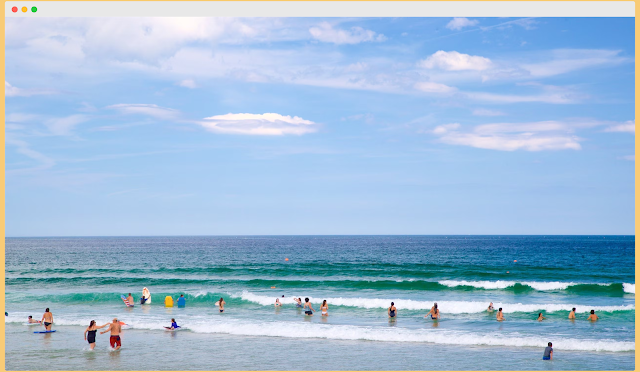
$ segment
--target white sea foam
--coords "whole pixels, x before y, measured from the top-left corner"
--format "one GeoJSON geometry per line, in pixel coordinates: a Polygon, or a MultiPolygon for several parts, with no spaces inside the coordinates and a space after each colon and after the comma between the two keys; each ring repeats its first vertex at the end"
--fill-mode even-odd
{"type": "MultiPolygon", "coordinates": [[[[344,340],[362,340],[392,342],[413,342],[460,345],[475,345],[525,347],[544,347],[548,339],[540,337],[522,336],[515,334],[508,336],[501,334],[481,334],[465,332],[400,328],[354,326],[350,325],[330,325],[307,323],[275,322],[258,322],[236,321],[234,322],[211,322],[189,326],[192,331],[202,333],[221,333],[237,335],[300,338],[314,338],[344,340]]],[[[635,343],[611,340],[586,340],[555,338],[553,347],[559,350],[608,351],[612,352],[635,351],[635,343]]]]}
{"type": "MultiPolygon", "coordinates": [[[[415,310],[428,310],[433,306],[434,301],[419,301],[403,299],[390,299],[368,298],[357,297],[353,298],[345,298],[341,297],[333,298],[310,298],[311,303],[319,303],[326,299],[330,305],[347,306],[357,307],[370,309],[381,308],[388,308],[393,301],[398,309],[415,310]]],[[[546,312],[565,311],[570,311],[573,306],[577,308],[577,313],[585,313],[591,310],[608,312],[617,311],[626,311],[635,309],[635,305],[611,306],[593,306],[570,304],[536,304],[506,303],[494,302],[494,308],[502,307],[504,313],[546,311],[546,312]]],[[[486,311],[488,304],[487,302],[470,301],[437,301],[439,309],[444,313],[456,314],[471,313],[478,313],[486,311]]],[[[267,296],[255,294],[244,290],[239,296],[233,296],[265,306],[273,305],[277,296],[267,296]]],[[[293,298],[289,297],[280,300],[284,304],[294,304],[293,298]]]]}
{"type": "MultiPolygon", "coordinates": [[[[484,333],[434,329],[417,329],[398,327],[384,327],[306,323],[280,321],[264,322],[253,320],[228,318],[218,319],[207,316],[196,316],[180,324],[183,329],[199,333],[230,334],[234,335],[297,338],[311,338],[345,340],[361,340],[387,342],[407,342],[458,345],[474,345],[542,348],[548,342],[547,338],[521,334],[516,332],[506,334],[502,332],[484,333]]],[[[593,340],[555,337],[553,341],[555,350],[605,351],[612,352],[629,352],[635,350],[635,342],[618,341],[607,339],[593,340]]],[[[164,330],[163,326],[167,318],[152,316],[136,316],[127,321],[133,330],[164,330]]],[[[91,319],[82,319],[76,316],[57,316],[54,326],[79,326],[86,327],[91,319]]],[[[14,315],[5,318],[5,322],[19,323],[25,321],[22,312],[14,315]]],[[[98,319],[99,325],[104,320],[98,319]]]]}
{"type": "Polygon", "coordinates": [[[589,284],[605,286],[612,285],[609,283],[587,283],[565,282],[545,282],[525,281],[521,282],[511,281],[464,281],[444,280],[437,283],[450,287],[467,286],[486,289],[503,289],[514,286],[519,283],[519,284],[528,286],[536,290],[541,291],[566,290],[569,287],[582,284],[589,284]]]}
{"type": "Polygon", "coordinates": [[[623,283],[623,288],[624,292],[628,293],[632,293],[635,294],[635,284],[625,283],[623,283]]]}

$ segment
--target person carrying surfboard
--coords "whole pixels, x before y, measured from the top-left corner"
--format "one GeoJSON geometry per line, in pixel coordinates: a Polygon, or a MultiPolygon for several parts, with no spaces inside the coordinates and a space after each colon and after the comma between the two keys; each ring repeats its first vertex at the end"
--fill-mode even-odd
{"type": "Polygon", "coordinates": [[[118,320],[117,318],[114,318],[112,323],[110,324],[108,329],[102,332],[99,333],[103,334],[108,332],[112,332],[110,334],[110,342],[111,348],[115,348],[113,349],[118,350],[121,348],[121,340],[120,336],[121,330],[121,325],[118,320]]]}
{"type": "Polygon", "coordinates": [[[49,308],[46,308],[45,312],[42,317],[41,322],[44,324],[46,331],[51,331],[51,326],[53,322],[53,316],[49,308]]]}

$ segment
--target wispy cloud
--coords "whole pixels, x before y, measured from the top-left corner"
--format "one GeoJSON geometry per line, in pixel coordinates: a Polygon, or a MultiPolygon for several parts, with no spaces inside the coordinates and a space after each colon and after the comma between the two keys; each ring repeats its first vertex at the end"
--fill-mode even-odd
{"type": "Polygon", "coordinates": [[[197,85],[193,79],[186,79],[177,83],[177,85],[191,89],[193,89],[197,88],[197,85]]]}
{"type": "Polygon", "coordinates": [[[603,131],[610,132],[622,132],[631,133],[635,134],[635,120],[631,120],[624,123],[615,125],[612,125],[604,129],[606,130],[603,131]]]}
{"type": "Polygon", "coordinates": [[[490,116],[488,117],[497,116],[503,116],[507,114],[501,111],[485,109],[484,108],[480,108],[478,109],[474,109],[471,113],[475,116],[490,116]]]}
{"type": "Polygon", "coordinates": [[[225,115],[219,115],[205,118],[204,120],[197,123],[206,129],[213,132],[229,134],[258,135],[274,136],[289,135],[301,135],[316,132],[319,126],[317,123],[297,117],[286,116],[274,113],[256,114],[250,114],[246,113],[234,114],[230,113],[225,115]]]}
{"type": "Polygon", "coordinates": [[[56,94],[58,91],[43,89],[24,89],[13,86],[5,80],[5,97],[18,97],[16,96],[27,97],[37,95],[45,95],[56,94]]]}
{"type": "Polygon", "coordinates": [[[434,82],[420,82],[416,83],[414,87],[418,90],[425,92],[432,93],[448,93],[455,92],[457,88],[434,82]]]}
{"type": "Polygon", "coordinates": [[[52,134],[61,136],[68,135],[72,134],[72,129],[79,124],[88,121],[91,117],[81,114],[76,114],[65,117],[48,119],[43,123],[49,130],[52,134]]]}
{"type": "MultiPolygon", "coordinates": [[[[574,129],[581,126],[581,123],[573,123],[553,121],[525,123],[499,123],[476,126],[470,131],[462,131],[459,123],[438,126],[432,132],[439,137],[439,141],[448,144],[503,151],[514,151],[518,150],[533,151],[558,150],[580,150],[580,138],[573,134],[574,129]]],[[[591,122],[583,125],[594,125],[591,122]]]]}
{"type": "Polygon", "coordinates": [[[153,104],[117,104],[106,107],[108,108],[117,110],[122,113],[127,114],[138,114],[150,116],[158,119],[165,120],[169,120],[177,118],[181,113],[177,110],[161,107],[157,105],[153,104]]]}
{"type": "Polygon", "coordinates": [[[468,27],[477,25],[480,22],[476,20],[469,20],[468,18],[460,17],[456,17],[451,20],[451,21],[447,23],[446,28],[453,30],[460,30],[464,28],[464,27],[468,27]]]}
{"type": "Polygon", "coordinates": [[[33,150],[27,142],[7,135],[5,139],[5,143],[16,147],[16,152],[36,161],[39,164],[33,167],[17,169],[6,169],[7,174],[21,174],[44,170],[51,168],[57,163],[53,159],[37,151],[33,150]]]}
{"type": "Polygon", "coordinates": [[[621,157],[621,159],[630,161],[634,161],[635,163],[635,155],[627,155],[629,156],[625,156],[621,157]]]}
{"type": "Polygon", "coordinates": [[[311,27],[309,31],[313,38],[320,41],[337,44],[356,44],[364,42],[381,42],[387,39],[383,34],[377,34],[376,32],[359,27],[353,27],[349,30],[339,29],[335,29],[329,22],[323,22],[315,27],[311,27]]]}

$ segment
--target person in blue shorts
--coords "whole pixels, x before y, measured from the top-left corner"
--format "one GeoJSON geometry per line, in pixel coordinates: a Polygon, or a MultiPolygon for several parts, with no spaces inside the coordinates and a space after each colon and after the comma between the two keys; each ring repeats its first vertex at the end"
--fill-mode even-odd
{"type": "Polygon", "coordinates": [[[543,360],[552,360],[553,356],[553,352],[552,343],[550,342],[548,342],[548,347],[545,348],[543,356],[543,360]]]}

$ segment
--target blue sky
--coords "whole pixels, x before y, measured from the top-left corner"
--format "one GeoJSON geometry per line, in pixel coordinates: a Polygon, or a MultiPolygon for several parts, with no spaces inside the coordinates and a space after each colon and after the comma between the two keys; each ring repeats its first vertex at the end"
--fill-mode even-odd
{"type": "Polygon", "coordinates": [[[338,18],[164,18],[6,18],[6,236],[313,234],[634,234],[634,97],[634,18],[406,18],[366,19],[338,18]]]}

